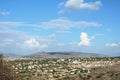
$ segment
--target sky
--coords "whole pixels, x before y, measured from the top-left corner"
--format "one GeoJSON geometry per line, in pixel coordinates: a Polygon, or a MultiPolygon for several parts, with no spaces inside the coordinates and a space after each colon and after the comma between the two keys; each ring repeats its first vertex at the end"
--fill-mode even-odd
{"type": "Polygon", "coordinates": [[[13,53],[17,54],[22,55],[30,54],[38,52],[49,52],[64,51],[66,52],[71,51],[78,52],[97,53],[115,56],[120,56],[120,36],[119,38],[120,30],[120,21],[120,1],[118,0],[117,1],[113,0],[0,0],[0,52],[7,53],[13,53]]]}

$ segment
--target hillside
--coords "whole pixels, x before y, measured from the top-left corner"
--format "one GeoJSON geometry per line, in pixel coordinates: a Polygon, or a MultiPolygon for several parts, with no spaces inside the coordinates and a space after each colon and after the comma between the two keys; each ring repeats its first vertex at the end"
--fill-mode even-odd
{"type": "Polygon", "coordinates": [[[100,67],[94,68],[92,69],[90,74],[85,74],[81,75],[81,74],[77,76],[73,76],[69,77],[71,76],[65,78],[64,80],[120,80],[120,63],[118,64],[117,64],[110,66],[100,67]]]}
{"type": "Polygon", "coordinates": [[[33,54],[24,56],[22,57],[33,58],[64,58],[77,57],[103,57],[106,55],[92,53],[76,52],[40,52],[33,54]]]}

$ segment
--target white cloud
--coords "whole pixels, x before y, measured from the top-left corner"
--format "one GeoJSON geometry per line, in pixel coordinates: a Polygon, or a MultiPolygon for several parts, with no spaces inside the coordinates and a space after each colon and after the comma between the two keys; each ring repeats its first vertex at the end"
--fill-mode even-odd
{"type": "Polygon", "coordinates": [[[14,40],[13,39],[5,38],[2,42],[6,45],[13,44],[14,42],[14,40]]]}
{"type": "Polygon", "coordinates": [[[65,3],[66,2],[62,2],[58,4],[58,7],[60,7],[64,5],[65,3]]]}
{"type": "Polygon", "coordinates": [[[59,33],[61,34],[68,33],[72,33],[70,31],[66,30],[57,30],[59,31],[55,31],[55,33],[59,33]]]}
{"type": "Polygon", "coordinates": [[[58,11],[58,14],[63,14],[65,11],[61,9],[61,10],[58,11]]]}
{"type": "Polygon", "coordinates": [[[92,27],[97,27],[102,25],[96,22],[92,22],[82,21],[74,21],[64,18],[59,18],[57,19],[51,20],[47,22],[41,22],[39,26],[42,26],[44,28],[55,28],[63,30],[66,30],[72,28],[79,28],[92,27]]]}
{"type": "Polygon", "coordinates": [[[49,45],[54,43],[55,38],[53,34],[51,35],[50,35],[46,37],[34,37],[36,36],[32,37],[32,36],[28,38],[21,42],[18,42],[17,45],[22,48],[26,48],[37,49],[44,49],[48,47],[49,45]]]}
{"type": "Polygon", "coordinates": [[[96,35],[92,35],[90,39],[94,39],[99,36],[103,36],[105,34],[94,34],[96,35]]]}
{"type": "Polygon", "coordinates": [[[78,45],[78,42],[69,42],[68,45],[74,46],[78,45]]]}
{"type": "Polygon", "coordinates": [[[18,22],[6,21],[1,21],[0,24],[0,28],[3,27],[36,27],[41,25],[36,24],[32,24],[24,22],[18,22]]]}
{"type": "Polygon", "coordinates": [[[9,15],[9,12],[4,10],[2,11],[0,11],[0,15],[7,16],[5,15],[9,15]]]}
{"type": "Polygon", "coordinates": [[[56,36],[57,35],[53,34],[46,36],[41,37],[43,36],[34,36],[21,31],[12,30],[4,29],[2,30],[0,30],[0,48],[4,50],[3,51],[15,53],[32,53],[32,51],[35,52],[46,49],[47,48],[51,45],[53,45],[55,40],[56,40],[56,36]]]}
{"type": "Polygon", "coordinates": [[[41,43],[49,44],[49,45],[54,43],[56,40],[56,34],[50,34],[52,35],[45,36],[41,37],[43,36],[39,37],[38,38],[41,43]]]}
{"type": "Polygon", "coordinates": [[[20,22],[15,22],[8,21],[4,22],[0,22],[0,27],[16,27],[26,25],[26,23],[20,22]]]}
{"type": "Polygon", "coordinates": [[[65,7],[69,9],[75,10],[79,9],[77,10],[81,9],[85,9],[94,10],[98,10],[101,6],[102,5],[101,1],[89,2],[84,2],[84,0],[68,0],[64,5],[65,7]]]}
{"type": "Polygon", "coordinates": [[[32,39],[29,39],[25,41],[24,40],[24,44],[30,48],[39,47],[40,45],[38,41],[34,38],[30,38],[32,39]]]}
{"type": "Polygon", "coordinates": [[[64,46],[66,44],[62,43],[59,43],[55,45],[59,46],[64,46]]]}
{"type": "Polygon", "coordinates": [[[28,27],[39,28],[50,29],[67,30],[73,28],[79,28],[83,29],[87,27],[98,27],[102,25],[102,24],[95,22],[81,21],[74,21],[64,18],[57,18],[59,19],[55,19],[45,22],[41,22],[38,24],[33,24],[22,22],[9,22],[11,21],[5,22],[0,22],[0,28],[7,27],[28,27]]]}
{"type": "Polygon", "coordinates": [[[87,33],[83,32],[82,32],[80,36],[80,42],[77,44],[80,46],[90,46],[90,39],[88,37],[87,33]]]}
{"type": "Polygon", "coordinates": [[[23,42],[24,46],[28,47],[29,48],[46,48],[48,46],[45,44],[40,44],[40,42],[34,38],[30,38],[32,39],[29,39],[25,41],[24,40],[24,44],[23,42]]]}
{"type": "Polygon", "coordinates": [[[116,47],[120,46],[120,43],[106,43],[105,46],[108,47],[116,47]]]}
{"type": "Polygon", "coordinates": [[[56,38],[56,34],[52,34],[47,37],[49,38],[53,38],[51,39],[56,38]]]}

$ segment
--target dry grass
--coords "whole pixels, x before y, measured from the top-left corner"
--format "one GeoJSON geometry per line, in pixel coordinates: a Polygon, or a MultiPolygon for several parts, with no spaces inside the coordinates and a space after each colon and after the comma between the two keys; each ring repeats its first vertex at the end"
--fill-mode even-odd
{"type": "Polygon", "coordinates": [[[82,76],[82,74],[78,76],[72,77],[72,79],[70,80],[120,80],[120,63],[118,64],[117,64],[110,66],[103,67],[95,68],[92,69],[90,74],[83,74],[82,76]]]}
{"type": "Polygon", "coordinates": [[[4,55],[0,54],[0,80],[19,80],[13,71],[9,63],[8,63],[3,60],[3,56],[4,55]]]}
{"type": "Polygon", "coordinates": [[[93,73],[90,75],[96,75],[93,77],[98,79],[96,80],[102,80],[100,79],[107,80],[120,80],[120,63],[118,64],[114,64],[116,65],[109,66],[98,68],[97,67],[94,71],[93,69],[91,73],[93,73]]]}

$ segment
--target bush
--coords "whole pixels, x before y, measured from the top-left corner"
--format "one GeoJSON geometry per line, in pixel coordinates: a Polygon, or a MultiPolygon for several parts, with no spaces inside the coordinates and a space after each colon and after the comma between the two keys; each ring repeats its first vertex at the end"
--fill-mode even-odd
{"type": "Polygon", "coordinates": [[[13,71],[11,67],[7,62],[3,60],[3,56],[4,55],[0,54],[0,80],[19,80],[13,71]]]}

